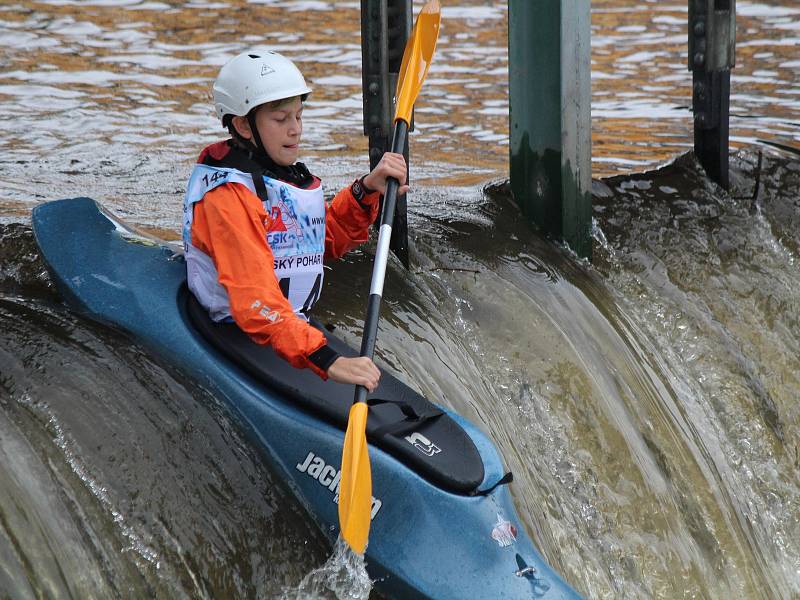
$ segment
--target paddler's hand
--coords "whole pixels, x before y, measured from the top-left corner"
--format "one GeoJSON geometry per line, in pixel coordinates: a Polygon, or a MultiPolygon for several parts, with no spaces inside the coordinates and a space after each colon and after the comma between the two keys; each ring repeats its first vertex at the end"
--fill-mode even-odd
{"type": "Polygon", "coordinates": [[[366,388],[369,392],[373,392],[377,387],[380,376],[380,371],[371,359],[366,357],[360,357],[350,358],[339,356],[328,369],[327,373],[330,379],[339,383],[360,385],[366,388]]]}
{"type": "Polygon", "coordinates": [[[409,187],[406,183],[407,177],[407,169],[405,160],[402,154],[390,152],[386,152],[373,170],[366,176],[362,180],[365,187],[379,192],[385,194],[387,182],[387,177],[392,177],[398,180],[400,184],[398,191],[398,195],[403,195],[408,191],[409,187]]]}

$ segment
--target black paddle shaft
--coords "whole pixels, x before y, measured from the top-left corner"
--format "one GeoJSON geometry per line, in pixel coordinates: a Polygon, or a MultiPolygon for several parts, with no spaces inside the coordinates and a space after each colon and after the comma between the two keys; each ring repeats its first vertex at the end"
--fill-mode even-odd
{"type": "MultiPolygon", "coordinates": [[[[388,178],[384,200],[376,255],[373,270],[370,293],[361,347],[360,356],[372,358],[375,349],[386,265],[399,183],[396,178],[388,178]]],[[[408,125],[403,119],[398,119],[395,124],[395,128],[392,145],[392,152],[402,153],[405,145],[408,131],[408,125]]],[[[367,398],[367,389],[357,384],[356,388],[354,402],[365,402],[367,398]]]]}

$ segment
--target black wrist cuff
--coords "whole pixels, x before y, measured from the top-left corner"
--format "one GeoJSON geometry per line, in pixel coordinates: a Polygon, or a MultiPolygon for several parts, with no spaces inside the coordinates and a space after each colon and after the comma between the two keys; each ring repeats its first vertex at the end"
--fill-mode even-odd
{"type": "Polygon", "coordinates": [[[376,192],[377,190],[370,188],[364,183],[364,179],[365,179],[367,175],[363,175],[359,180],[364,191],[366,195],[368,195],[376,192]]]}
{"type": "Polygon", "coordinates": [[[363,201],[366,195],[361,179],[357,179],[351,184],[350,189],[352,196],[363,210],[369,210],[368,205],[364,204],[363,201]]]}
{"type": "Polygon", "coordinates": [[[308,360],[322,371],[326,371],[341,355],[326,344],[308,356],[308,360]]]}
{"type": "Polygon", "coordinates": [[[353,194],[353,197],[360,207],[368,212],[373,208],[368,204],[364,204],[364,198],[376,190],[367,190],[369,189],[363,185],[364,177],[357,179],[350,185],[350,193],[353,194]]]}

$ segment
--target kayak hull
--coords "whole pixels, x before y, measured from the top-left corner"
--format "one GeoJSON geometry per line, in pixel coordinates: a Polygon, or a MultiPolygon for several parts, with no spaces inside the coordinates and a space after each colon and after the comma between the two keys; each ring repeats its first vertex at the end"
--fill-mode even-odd
{"type": "MultiPolygon", "coordinates": [[[[34,232],[43,257],[67,305],[90,318],[127,331],[146,348],[173,365],[220,400],[224,401],[322,530],[332,540],[338,533],[336,494],[344,431],[313,416],[244,372],[207,343],[191,326],[186,311],[185,264],[169,245],[151,242],[130,230],[86,197],[52,202],[38,206],[33,213],[34,232]]],[[[543,560],[519,522],[507,485],[500,485],[486,495],[462,495],[441,490],[382,449],[370,446],[374,496],[369,544],[366,553],[367,568],[378,590],[391,597],[445,600],[517,598],[574,599],[579,597],[543,560]]],[[[490,489],[504,474],[501,458],[492,442],[470,422],[443,408],[471,437],[484,463],[485,478],[479,489],[490,489]]]]}

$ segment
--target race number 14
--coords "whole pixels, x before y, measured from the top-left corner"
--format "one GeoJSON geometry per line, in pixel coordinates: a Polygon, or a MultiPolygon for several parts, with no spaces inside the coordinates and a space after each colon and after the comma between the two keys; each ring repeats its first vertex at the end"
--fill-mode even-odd
{"type": "MultiPolygon", "coordinates": [[[[322,274],[317,274],[315,281],[299,312],[307,313],[318,300],[321,294],[321,290],[322,274]]],[[[291,278],[287,277],[279,279],[279,286],[284,296],[288,299],[290,299],[289,292],[291,278]]]]}

